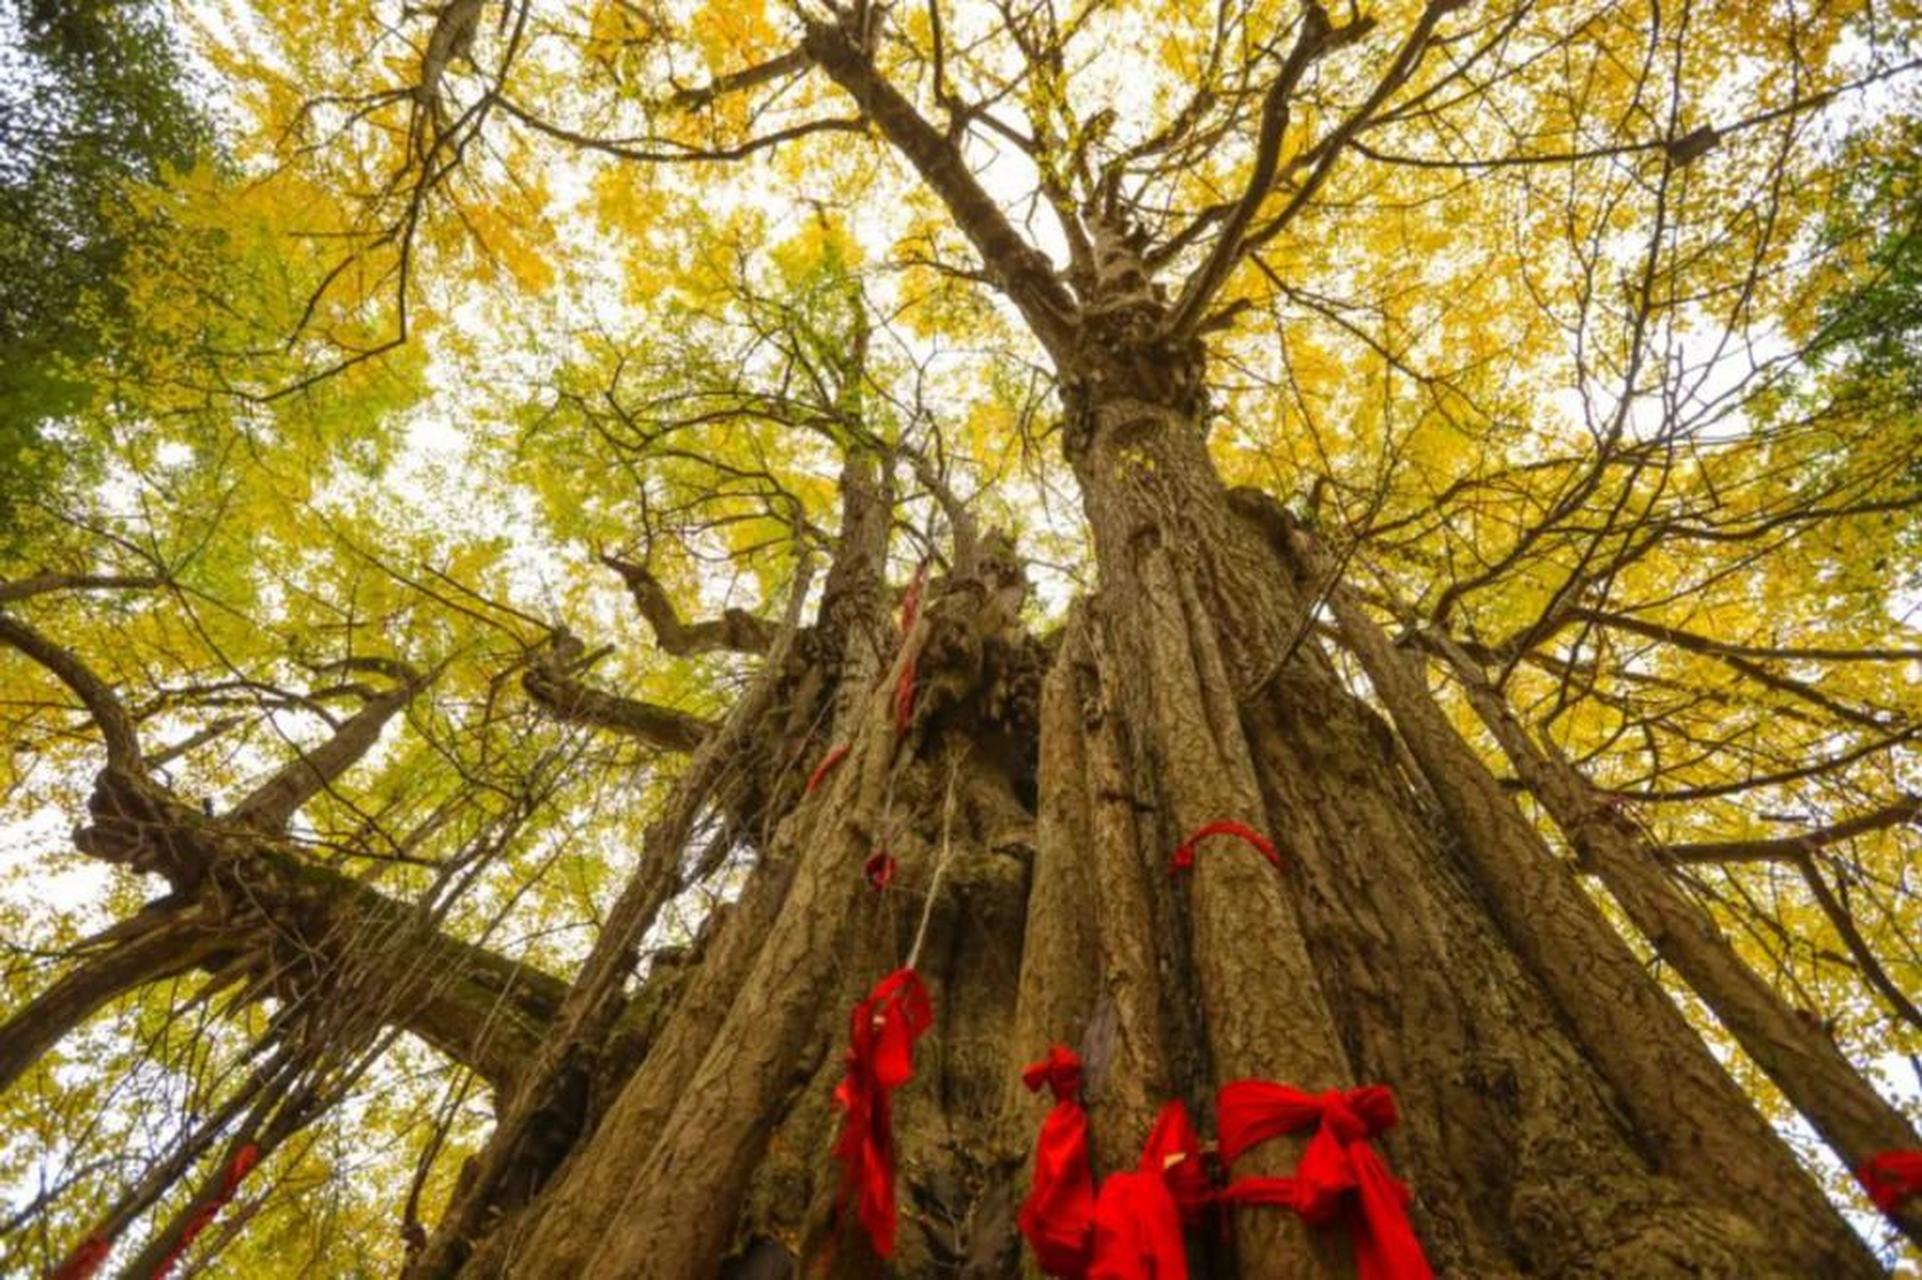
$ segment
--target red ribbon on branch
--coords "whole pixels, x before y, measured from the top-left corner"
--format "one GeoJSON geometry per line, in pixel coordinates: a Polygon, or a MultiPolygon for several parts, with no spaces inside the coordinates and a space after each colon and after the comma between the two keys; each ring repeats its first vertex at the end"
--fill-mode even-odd
{"type": "Polygon", "coordinates": [[[113,1244],[110,1239],[96,1234],[90,1236],[77,1246],[51,1275],[50,1280],[89,1280],[112,1253],[113,1244]]]}
{"type": "Polygon", "coordinates": [[[1088,1146],[1087,1117],[1078,1099],[1082,1063],[1073,1051],[1058,1044],[1050,1047],[1047,1058],[1024,1069],[1021,1080],[1029,1091],[1038,1092],[1045,1084],[1057,1102],[1042,1123],[1035,1150],[1034,1171],[1030,1190],[1019,1211],[1018,1225],[1045,1272],[1059,1276],[1084,1277],[1090,1261],[1096,1199],[1088,1146]]]}
{"type": "Polygon", "coordinates": [[[1359,1280],[1431,1280],[1432,1272],[1406,1215],[1409,1190],[1393,1176],[1368,1141],[1399,1120],[1392,1091],[1380,1085],[1314,1095],[1267,1081],[1237,1081],[1222,1087],[1217,1099],[1221,1159],[1226,1165],[1250,1148],[1277,1136],[1316,1126],[1292,1178],[1238,1178],[1217,1196],[1229,1203],[1266,1204],[1289,1208],[1316,1226],[1344,1217],[1350,1236],[1359,1280]]]}
{"type": "Polygon", "coordinates": [[[807,779],[803,794],[812,794],[821,784],[830,772],[850,754],[850,746],[843,744],[831,748],[816,766],[807,779]]]}
{"type": "Polygon", "coordinates": [[[898,869],[898,863],[887,851],[877,851],[866,860],[863,867],[863,873],[871,889],[877,892],[884,890],[895,880],[898,869]]]}
{"type": "Polygon", "coordinates": [[[238,1149],[227,1165],[220,1184],[214,1195],[197,1207],[188,1218],[179,1240],[172,1250],[157,1264],[151,1280],[164,1280],[183,1256],[195,1238],[210,1225],[222,1208],[232,1200],[245,1176],[257,1163],[261,1154],[259,1147],[252,1142],[247,1142],[238,1149]]]}
{"type": "Polygon", "coordinates": [[[1882,1213],[1892,1215],[1902,1202],[1922,1195],[1922,1150],[1891,1150],[1872,1155],[1857,1171],[1857,1176],[1872,1201],[1882,1213]]]}
{"type": "Polygon", "coordinates": [[[1186,1280],[1188,1272],[1183,1229],[1198,1220],[1210,1200],[1210,1190],[1196,1134],[1184,1105],[1178,1100],[1164,1105],[1148,1138],[1136,1170],[1113,1174],[1102,1183],[1095,1207],[1092,1259],[1086,1280],[1186,1280]]]}
{"type": "Polygon", "coordinates": [[[1203,840],[1218,836],[1234,836],[1257,850],[1279,871],[1284,868],[1275,844],[1260,833],[1242,823],[1231,820],[1216,820],[1208,823],[1193,832],[1177,848],[1171,861],[1171,873],[1189,870],[1194,866],[1197,847],[1203,840]]]}
{"type": "Polygon", "coordinates": [[[896,1220],[891,1107],[891,1093],[913,1077],[912,1045],[932,1024],[931,1002],[916,972],[904,967],[882,978],[852,1013],[844,1078],[835,1091],[835,1102],[846,1114],[832,1154],[844,1165],[839,1205],[845,1211],[850,1201],[877,1257],[891,1257],[895,1241],[896,1220]]]}

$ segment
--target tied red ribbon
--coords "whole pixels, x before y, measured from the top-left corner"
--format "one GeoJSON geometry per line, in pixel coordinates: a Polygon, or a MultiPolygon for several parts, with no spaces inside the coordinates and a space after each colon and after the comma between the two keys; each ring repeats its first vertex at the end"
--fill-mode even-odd
{"type": "Polygon", "coordinates": [[[79,1245],[72,1252],[52,1274],[50,1280],[89,1280],[105,1262],[111,1254],[113,1247],[112,1241],[98,1234],[90,1236],[79,1245]]]}
{"type": "Polygon", "coordinates": [[[810,774],[805,785],[804,794],[813,794],[831,771],[850,754],[850,746],[843,744],[831,748],[810,774]]]}
{"type": "Polygon", "coordinates": [[[1244,824],[1233,820],[1217,820],[1206,824],[1195,831],[1177,847],[1171,862],[1171,872],[1178,872],[1191,869],[1194,865],[1197,848],[1202,841],[1215,836],[1234,836],[1257,850],[1279,871],[1283,867],[1277,847],[1266,837],[1244,824]]]}
{"type": "Polygon", "coordinates": [[[237,1150],[227,1166],[220,1184],[214,1195],[195,1209],[186,1222],[180,1238],[174,1247],[156,1266],[152,1280],[164,1280],[185,1253],[195,1238],[210,1225],[219,1212],[235,1195],[242,1180],[258,1161],[261,1153],[256,1143],[247,1142],[237,1150]]]}
{"type": "Polygon", "coordinates": [[[840,1200],[843,1210],[851,1200],[876,1255],[885,1259],[893,1254],[896,1220],[891,1109],[891,1093],[913,1077],[912,1045],[932,1024],[931,1002],[915,971],[904,967],[882,978],[852,1013],[844,1079],[835,1091],[835,1102],[846,1114],[833,1154],[844,1166],[840,1200]]]}
{"type": "Polygon", "coordinates": [[[1199,1219],[1211,1196],[1196,1134],[1184,1105],[1178,1100],[1164,1105],[1148,1138],[1136,1170],[1113,1174],[1103,1182],[1095,1207],[1092,1260],[1086,1274],[1087,1280],[1186,1280],[1188,1272],[1183,1227],[1199,1219]]]}
{"type": "Polygon", "coordinates": [[[877,851],[865,861],[863,871],[870,888],[877,892],[884,890],[894,881],[898,870],[898,865],[895,859],[885,851],[877,851]]]}
{"type": "Polygon", "coordinates": [[[1922,1150],[1891,1150],[1872,1155],[1856,1173],[1875,1206],[1885,1214],[1894,1214],[1898,1206],[1905,1201],[1922,1195],[1922,1150]]]}
{"type": "Polygon", "coordinates": [[[1044,1120],[1036,1143],[1032,1186],[1018,1213],[1018,1225],[1044,1271],[1057,1276],[1083,1277],[1089,1267],[1096,1199],[1088,1146],[1087,1117],[1078,1100],[1082,1064],[1075,1052],[1059,1044],[1050,1047],[1047,1058],[1027,1067],[1021,1075],[1026,1089],[1037,1093],[1045,1084],[1055,1099],[1055,1105],[1044,1120]]]}
{"type": "Polygon", "coordinates": [[[1343,1216],[1350,1235],[1359,1280],[1431,1280],[1432,1273],[1405,1212],[1410,1193],[1392,1174],[1368,1141],[1397,1123],[1398,1116],[1392,1092],[1382,1085],[1312,1095],[1286,1086],[1260,1081],[1237,1081],[1224,1086],[1218,1096],[1220,1151],[1224,1164],[1269,1138],[1316,1126],[1292,1178],[1239,1178],[1218,1195],[1227,1202],[1277,1205],[1294,1210],[1306,1221],[1319,1226],[1343,1216]]]}

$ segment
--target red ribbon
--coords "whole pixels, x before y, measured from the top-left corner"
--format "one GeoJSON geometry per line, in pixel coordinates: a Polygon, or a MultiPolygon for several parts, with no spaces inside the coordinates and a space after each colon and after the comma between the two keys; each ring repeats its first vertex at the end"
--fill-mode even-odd
{"type": "Polygon", "coordinates": [[[1210,1198],[1207,1176],[1201,1161],[1198,1141],[1184,1104],[1177,1100],[1162,1107],[1135,1170],[1113,1174],[1103,1182],[1095,1208],[1093,1254],[1086,1280],[1186,1280],[1188,1272],[1183,1228],[1199,1218],[1210,1198]]]}
{"type": "Polygon", "coordinates": [[[1283,867],[1277,847],[1265,836],[1242,823],[1230,820],[1218,820],[1206,824],[1194,832],[1178,846],[1171,862],[1171,873],[1191,869],[1194,864],[1197,847],[1201,841],[1216,836],[1234,836],[1257,850],[1279,871],[1283,867]]]}
{"type": "Polygon", "coordinates": [[[805,785],[804,794],[811,794],[817,789],[834,767],[850,754],[850,746],[843,744],[830,749],[810,774],[805,785]]]}
{"type": "Polygon", "coordinates": [[[835,1092],[835,1103],[845,1111],[842,1129],[832,1154],[844,1165],[840,1201],[843,1210],[852,1201],[877,1257],[891,1257],[895,1241],[896,1218],[891,1111],[891,1093],[913,1077],[912,1044],[932,1023],[931,1001],[914,970],[904,967],[882,978],[852,1013],[845,1076],[835,1092]]]}
{"type": "Polygon", "coordinates": [[[1900,1204],[1906,1200],[1922,1195],[1922,1150],[1891,1150],[1872,1155],[1856,1173],[1872,1201],[1882,1213],[1892,1215],[1900,1204]]]}
{"type": "Polygon", "coordinates": [[[900,634],[905,638],[912,629],[918,619],[920,603],[926,580],[929,563],[924,559],[917,566],[915,574],[904,593],[899,624],[900,634]]]}
{"type": "Polygon", "coordinates": [[[1229,1202],[1275,1205],[1292,1209],[1310,1224],[1323,1225],[1342,1215],[1349,1231],[1359,1280],[1431,1280],[1432,1273],[1406,1214],[1409,1190],[1392,1175],[1368,1140],[1396,1124],[1398,1116],[1392,1092],[1382,1085],[1312,1095],[1286,1086],[1260,1081],[1236,1081],[1222,1087],[1217,1100],[1222,1162],[1229,1163],[1248,1149],[1276,1136],[1316,1126],[1292,1178],[1244,1178],[1231,1183],[1218,1197],[1229,1202]]]}
{"type": "Polygon", "coordinates": [[[910,655],[905,661],[894,691],[894,713],[896,734],[897,738],[905,736],[911,724],[916,691],[918,663],[916,656],[910,655]]]}
{"type": "Polygon", "coordinates": [[[52,1274],[49,1280],[89,1280],[109,1257],[113,1248],[112,1241],[99,1235],[91,1235],[79,1245],[73,1251],[52,1274]]]}
{"type": "Polygon", "coordinates": [[[1073,1051],[1058,1044],[1051,1047],[1045,1060],[1028,1066],[1022,1073],[1023,1084],[1033,1093],[1046,1086],[1057,1101],[1041,1126],[1036,1145],[1032,1186],[1018,1213],[1018,1227],[1033,1249],[1043,1271],[1056,1276],[1084,1277],[1089,1267],[1096,1199],[1089,1154],[1086,1115],[1078,1100],[1082,1063],[1073,1051]]]}
{"type": "Polygon", "coordinates": [[[885,851],[877,851],[865,861],[863,871],[870,888],[878,892],[887,888],[895,879],[898,868],[896,860],[885,851]]]}
{"type": "Polygon", "coordinates": [[[221,1183],[214,1195],[196,1208],[188,1218],[179,1240],[174,1247],[157,1265],[152,1275],[152,1280],[164,1280],[185,1253],[195,1238],[212,1222],[219,1212],[235,1195],[242,1180],[260,1158],[260,1149],[252,1142],[247,1142],[238,1149],[228,1164],[221,1183]]]}

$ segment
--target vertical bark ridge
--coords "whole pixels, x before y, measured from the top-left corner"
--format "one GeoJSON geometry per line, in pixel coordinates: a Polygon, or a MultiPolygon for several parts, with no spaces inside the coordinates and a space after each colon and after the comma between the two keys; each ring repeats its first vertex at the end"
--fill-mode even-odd
{"type": "MultiPolygon", "coordinates": [[[[1441,712],[1418,674],[1344,588],[1328,593],[1337,622],[1459,833],[1471,874],[1502,933],[1548,991],[1579,1042],[1614,1088],[1657,1167],[1729,1213],[1728,1244],[1740,1247],[1739,1225],[1757,1205],[1769,1205],[1769,1249],[1752,1222],[1756,1270],[1779,1264],[1795,1274],[1874,1275],[1878,1269],[1862,1244],[1632,954],[1567,868],[1559,863],[1441,712]]],[[[1318,566],[1304,558],[1302,577],[1315,577],[1318,566]]]]}
{"type": "MultiPolygon", "coordinates": [[[[1606,803],[1551,741],[1537,741],[1512,713],[1471,658],[1444,641],[1444,653],[1472,707],[1502,747],[1516,772],[1655,950],[1704,1001],[1745,1050],[1850,1168],[1860,1168],[1878,1151],[1922,1148],[1916,1129],[1861,1076],[1816,1021],[1798,1015],[1734,950],[1704,909],[1681,892],[1667,874],[1640,828],[1617,808],[1606,803]]],[[[1911,1201],[1888,1216],[1912,1239],[1922,1244],[1922,1205],[1911,1201]]]]}

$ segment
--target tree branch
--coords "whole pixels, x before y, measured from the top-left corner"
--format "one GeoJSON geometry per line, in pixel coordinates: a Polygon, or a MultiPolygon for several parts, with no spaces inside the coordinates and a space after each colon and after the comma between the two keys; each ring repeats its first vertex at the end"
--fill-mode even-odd
{"type": "MultiPolygon", "coordinates": [[[[532,700],[554,717],[569,723],[611,730],[667,751],[692,752],[714,729],[710,721],[676,710],[602,691],[567,673],[559,655],[550,653],[532,663],[522,677],[523,688],[532,700]]],[[[569,635],[566,639],[577,649],[579,642],[569,635]]]]}
{"type": "Polygon", "coordinates": [[[646,567],[602,553],[600,561],[621,575],[639,611],[653,630],[659,647],[670,654],[683,657],[722,649],[755,654],[765,653],[776,628],[745,610],[728,608],[720,618],[685,624],[668,595],[646,567]]]}
{"type": "Polygon", "coordinates": [[[1792,862],[1804,857],[1808,852],[1861,835],[1911,823],[1922,816],[1922,797],[1908,797],[1901,801],[1834,824],[1791,837],[1715,842],[1685,842],[1662,846],[1657,852],[1664,861],[1675,864],[1708,864],[1771,861],[1792,862]]]}
{"type": "Polygon", "coordinates": [[[852,96],[885,138],[904,156],[945,205],[1003,291],[1015,303],[1040,341],[1058,355],[1067,351],[1078,308],[1045,255],[1028,243],[970,172],[957,143],[936,130],[876,68],[865,51],[855,45],[838,25],[810,22],[803,47],[827,75],[852,96]]]}
{"type": "Polygon", "coordinates": [[[26,622],[0,612],[0,641],[38,663],[66,685],[90,712],[101,733],[110,767],[137,773],[142,764],[141,753],[131,717],[113,690],[74,653],[53,642],[26,622]]]}

